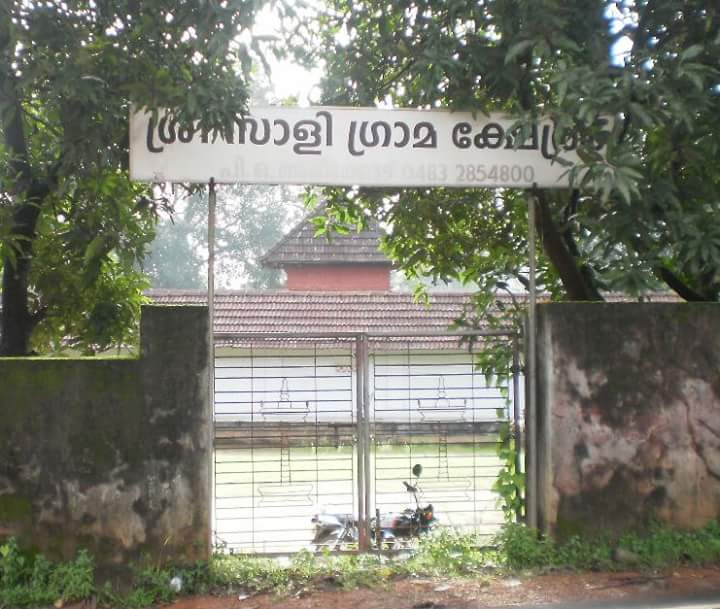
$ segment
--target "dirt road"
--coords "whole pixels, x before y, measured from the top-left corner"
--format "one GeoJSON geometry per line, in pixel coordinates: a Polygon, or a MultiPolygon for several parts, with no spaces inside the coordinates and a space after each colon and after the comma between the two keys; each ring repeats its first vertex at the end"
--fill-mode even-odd
{"type": "Polygon", "coordinates": [[[648,599],[667,599],[717,594],[720,599],[720,567],[706,568],[680,568],[657,572],[631,572],[564,574],[556,574],[528,577],[497,577],[468,580],[408,579],[388,582],[385,588],[347,591],[335,590],[329,583],[326,590],[307,592],[301,591],[290,597],[275,597],[265,594],[246,597],[199,597],[184,599],[171,605],[171,609],[472,609],[506,606],[541,605],[552,603],[573,603],[587,601],[596,601],[614,604],[618,601],[648,599]]]}

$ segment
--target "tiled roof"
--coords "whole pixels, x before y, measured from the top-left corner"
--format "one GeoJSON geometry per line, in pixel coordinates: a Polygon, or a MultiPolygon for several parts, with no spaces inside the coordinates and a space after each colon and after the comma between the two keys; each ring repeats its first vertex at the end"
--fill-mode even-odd
{"type": "MultiPolygon", "coordinates": [[[[306,292],[284,291],[218,291],[215,295],[215,330],[216,334],[239,333],[296,333],[300,334],[365,332],[376,333],[442,332],[447,331],[450,324],[472,308],[472,295],[467,293],[454,293],[430,294],[430,306],[415,302],[411,293],[381,292],[306,292]]],[[[157,304],[175,305],[188,304],[203,304],[207,301],[205,292],[184,290],[151,290],[146,294],[157,304]]],[[[225,337],[218,344],[234,345],[246,342],[225,337]]]]}
{"type": "MultiPolygon", "coordinates": [[[[446,331],[453,322],[472,309],[472,294],[455,292],[429,294],[429,305],[416,302],[412,294],[397,292],[307,292],[279,290],[275,291],[217,291],[215,295],[215,333],[222,335],[237,333],[283,333],[287,334],[350,333],[364,332],[373,333],[438,333],[446,331]]],[[[151,290],[146,293],[154,303],[166,305],[205,304],[208,298],[204,291],[192,290],[151,290]]],[[[237,346],[247,344],[247,340],[224,336],[215,342],[221,346],[237,346]]],[[[677,302],[679,297],[668,293],[657,293],[646,299],[655,302],[677,302]]],[[[633,300],[620,294],[605,294],[608,302],[627,302],[633,300]]],[[[457,338],[446,341],[437,339],[416,341],[425,344],[449,343],[457,344],[457,338]]],[[[499,303],[510,305],[513,297],[501,292],[496,298],[499,303]]],[[[514,296],[516,302],[525,302],[527,295],[514,296]]],[[[547,301],[547,295],[539,295],[539,301],[547,301]]]]}
{"type": "Polygon", "coordinates": [[[378,249],[382,233],[376,221],[371,221],[369,229],[359,232],[352,230],[347,234],[334,233],[330,236],[315,236],[316,228],[311,219],[323,213],[322,207],[306,217],[264,255],[260,260],[264,265],[275,268],[293,264],[336,264],[340,263],[351,264],[366,263],[391,265],[390,260],[378,249]]]}

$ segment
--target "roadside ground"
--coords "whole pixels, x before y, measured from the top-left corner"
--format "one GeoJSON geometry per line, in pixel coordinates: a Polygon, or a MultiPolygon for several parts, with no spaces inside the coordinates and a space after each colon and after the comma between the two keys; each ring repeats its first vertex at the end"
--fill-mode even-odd
{"type": "Polygon", "coordinates": [[[566,573],[504,577],[498,576],[479,576],[473,579],[433,579],[425,578],[390,581],[383,587],[371,589],[364,588],[347,591],[335,589],[333,582],[328,582],[325,590],[303,591],[288,597],[281,597],[265,594],[247,596],[243,594],[221,597],[190,597],[175,602],[167,609],[475,609],[492,607],[579,603],[593,602],[601,606],[627,602],[652,601],[666,605],[668,601],[677,600],[679,604],[703,597],[717,599],[711,607],[720,607],[720,566],[701,568],[688,568],[682,567],[659,571],[642,571],[566,573]]]}

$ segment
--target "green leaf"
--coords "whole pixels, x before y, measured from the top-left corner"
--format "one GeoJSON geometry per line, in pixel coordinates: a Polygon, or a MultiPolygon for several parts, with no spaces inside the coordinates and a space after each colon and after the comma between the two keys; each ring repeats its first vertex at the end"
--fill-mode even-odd
{"type": "Polygon", "coordinates": [[[629,205],[632,201],[631,190],[630,185],[627,179],[621,174],[617,172],[616,176],[615,185],[619,191],[624,201],[629,205]]]}
{"type": "Polygon", "coordinates": [[[107,252],[105,251],[106,245],[106,238],[102,235],[98,235],[93,238],[86,248],[84,257],[86,264],[102,256],[107,252]]]}
{"type": "Polygon", "coordinates": [[[679,55],[680,61],[685,62],[694,59],[703,53],[705,49],[704,45],[700,44],[694,44],[689,47],[683,50],[679,55]]]}
{"type": "Polygon", "coordinates": [[[630,103],[629,106],[632,118],[638,121],[640,125],[645,127],[649,127],[653,126],[655,122],[645,109],[643,105],[638,103],[630,103]]]}
{"type": "Polygon", "coordinates": [[[534,46],[535,41],[531,40],[525,40],[516,43],[510,46],[504,60],[504,64],[507,65],[516,59],[520,55],[526,51],[534,46]]]}

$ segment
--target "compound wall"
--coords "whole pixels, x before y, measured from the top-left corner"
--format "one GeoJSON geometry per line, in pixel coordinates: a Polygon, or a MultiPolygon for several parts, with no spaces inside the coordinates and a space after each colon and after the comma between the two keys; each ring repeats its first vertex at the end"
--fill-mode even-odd
{"type": "Polygon", "coordinates": [[[544,304],[538,307],[538,356],[539,500],[541,528],[560,538],[577,533],[620,533],[659,521],[680,528],[696,528],[720,516],[720,304],[599,304],[544,304]]]}
{"type": "Polygon", "coordinates": [[[72,558],[79,548],[89,549],[100,567],[124,565],[144,557],[156,562],[167,559],[191,561],[208,556],[210,533],[210,415],[208,395],[207,307],[146,307],[142,311],[140,357],[132,358],[0,358],[0,539],[15,535],[23,545],[35,548],[54,558],[72,558]]]}

